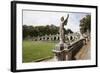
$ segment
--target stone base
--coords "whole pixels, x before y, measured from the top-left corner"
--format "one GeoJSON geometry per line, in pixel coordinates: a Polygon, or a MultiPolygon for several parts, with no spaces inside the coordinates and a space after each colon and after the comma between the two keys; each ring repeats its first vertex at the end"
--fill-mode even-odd
{"type": "Polygon", "coordinates": [[[65,61],[66,59],[66,57],[68,49],[67,50],[68,45],[65,43],[60,43],[56,45],[53,51],[54,52],[56,57],[58,61],[65,61]]]}

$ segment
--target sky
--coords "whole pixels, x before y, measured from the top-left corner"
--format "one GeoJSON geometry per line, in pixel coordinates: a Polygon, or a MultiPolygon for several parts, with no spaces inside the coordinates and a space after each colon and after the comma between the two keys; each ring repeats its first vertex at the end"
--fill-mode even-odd
{"type": "Polygon", "coordinates": [[[63,16],[65,20],[67,16],[68,13],[69,15],[68,21],[67,25],[63,26],[66,28],[64,29],[70,29],[74,32],[79,32],[79,28],[80,20],[84,17],[90,13],[86,13],[72,12],[61,12],[47,11],[34,11],[30,10],[32,11],[28,10],[23,10],[23,25],[26,25],[31,26],[29,25],[34,26],[44,26],[53,24],[54,25],[59,27],[61,22],[60,18],[63,16]]]}

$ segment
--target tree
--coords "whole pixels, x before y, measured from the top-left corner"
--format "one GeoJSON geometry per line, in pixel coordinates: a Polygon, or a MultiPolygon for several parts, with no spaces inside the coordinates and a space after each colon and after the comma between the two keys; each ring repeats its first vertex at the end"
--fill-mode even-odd
{"type": "Polygon", "coordinates": [[[90,34],[91,30],[91,15],[86,15],[85,17],[80,20],[80,31],[82,34],[87,32],[88,30],[90,34]]]}
{"type": "Polygon", "coordinates": [[[29,34],[28,26],[27,25],[23,25],[23,38],[27,37],[29,34]]]}
{"type": "MultiPolygon", "coordinates": [[[[32,37],[36,37],[41,36],[48,35],[52,34],[50,35],[55,35],[59,33],[59,27],[58,27],[54,25],[39,26],[31,26],[23,25],[23,39],[29,36],[32,37]]],[[[72,33],[73,33],[70,29],[66,30],[67,29],[63,29],[65,30],[65,34],[72,33]]]]}
{"type": "Polygon", "coordinates": [[[68,30],[64,29],[66,35],[67,34],[72,33],[74,32],[70,29],[66,29],[68,30]]]}

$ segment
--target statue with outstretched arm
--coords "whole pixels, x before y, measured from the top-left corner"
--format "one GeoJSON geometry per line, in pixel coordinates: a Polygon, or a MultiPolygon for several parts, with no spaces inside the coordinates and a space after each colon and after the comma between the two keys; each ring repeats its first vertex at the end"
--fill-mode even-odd
{"type": "Polygon", "coordinates": [[[68,14],[66,19],[64,21],[64,17],[61,17],[61,22],[59,31],[60,35],[60,44],[66,43],[65,42],[65,38],[64,29],[64,25],[67,25],[69,16],[69,14],[68,14]]]}
{"type": "Polygon", "coordinates": [[[68,51],[68,46],[65,42],[65,37],[64,30],[64,26],[67,25],[69,16],[69,14],[68,14],[66,19],[63,18],[65,17],[61,17],[61,21],[59,29],[59,34],[60,34],[59,38],[60,36],[60,41],[56,46],[53,51],[55,53],[56,57],[58,60],[59,61],[63,61],[67,60],[67,56],[66,58],[67,53],[69,50],[68,51]]]}

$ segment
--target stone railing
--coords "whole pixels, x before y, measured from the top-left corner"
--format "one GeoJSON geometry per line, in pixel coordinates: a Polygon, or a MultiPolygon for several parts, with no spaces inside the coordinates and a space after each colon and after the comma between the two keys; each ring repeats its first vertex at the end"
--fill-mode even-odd
{"type": "MultiPolygon", "coordinates": [[[[47,35],[35,37],[33,37],[33,40],[40,41],[56,41],[60,40],[60,38],[59,34],[55,34],[57,35],[47,35]]],[[[68,41],[72,41],[76,40],[80,38],[80,34],[73,33],[71,34],[65,35],[65,40],[68,41]]]]}
{"type": "Polygon", "coordinates": [[[58,49],[61,47],[58,46],[54,48],[56,49],[53,49],[53,53],[55,54],[57,60],[60,61],[71,60],[75,60],[75,56],[84,45],[85,45],[86,41],[86,40],[82,38],[83,39],[80,39],[74,42],[70,43],[70,45],[66,45],[63,50],[58,49]]]}

